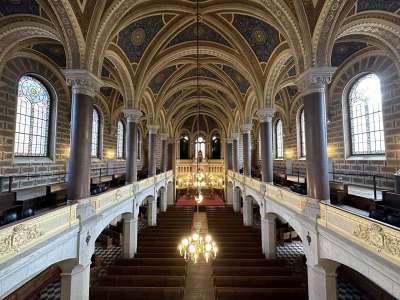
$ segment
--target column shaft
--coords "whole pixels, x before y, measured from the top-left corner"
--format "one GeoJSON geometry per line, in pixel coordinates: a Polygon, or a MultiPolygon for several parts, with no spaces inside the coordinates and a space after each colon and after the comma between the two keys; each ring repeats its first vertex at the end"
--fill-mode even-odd
{"type": "Polygon", "coordinates": [[[303,97],[304,103],[306,145],[307,167],[307,181],[308,195],[312,198],[322,200],[329,200],[330,196],[329,183],[329,174],[327,148],[327,134],[326,119],[325,100],[324,93],[320,92],[314,92],[303,97]]]}
{"type": "Polygon", "coordinates": [[[308,280],[308,284],[309,300],[337,300],[337,280],[335,271],[327,272],[323,267],[319,266],[313,266],[307,265],[308,280]]]}
{"type": "Polygon", "coordinates": [[[156,175],[156,133],[153,133],[149,132],[149,140],[148,159],[148,177],[151,177],[156,175]]]}
{"type": "Polygon", "coordinates": [[[88,198],[90,195],[90,179],[91,157],[92,126],[93,108],[93,104],[92,97],[84,94],[73,93],[72,99],[71,120],[71,136],[70,155],[68,171],[68,200],[76,200],[88,198]]]}
{"type": "Polygon", "coordinates": [[[161,144],[161,151],[162,149],[161,158],[161,170],[162,172],[166,172],[168,168],[168,144],[166,139],[164,138],[163,137],[161,144]]]}
{"type": "Polygon", "coordinates": [[[276,216],[271,214],[267,214],[267,216],[262,217],[261,220],[261,226],[262,242],[263,252],[265,255],[267,259],[271,259],[276,258],[276,216]]]}
{"type": "Polygon", "coordinates": [[[85,300],[89,299],[90,272],[90,263],[84,267],[79,265],[72,269],[66,272],[61,272],[61,300],[85,300]]]}
{"type": "Polygon", "coordinates": [[[233,148],[232,143],[227,143],[226,146],[226,155],[225,159],[227,160],[227,169],[229,170],[233,170],[233,164],[232,153],[233,155],[232,146],[233,148]]]}
{"type": "Polygon", "coordinates": [[[127,132],[126,136],[127,140],[126,145],[126,183],[132,183],[137,181],[137,154],[138,146],[137,142],[138,134],[138,124],[132,121],[127,121],[127,132]]]}
{"type": "Polygon", "coordinates": [[[160,199],[161,197],[160,202],[161,200],[160,211],[162,212],[166,212],[167,210],[167,190],[161,190],[160,193],[160,199]]]}
{"type": "Polygon", "coordinates": [[[260,127],[261,131],[261,152],[262,158],[261,156],[262,162],[262,178],[263,182],[273,183],[273,151],[272,124],[272,120],[266,122],[262,122],[260,127]]]}
{"type": "Polygon", "coordinates": [[[138,218],[133,215],[135,214],[130,213],[129,214],[125,214],[123,217],[123,257],[126,258],[133,258],[137,251],[138,226],[138,218]]]}
{"type": "Polygon", "coordinates": [[[239,190],[234,188],[233,193],[233,208],[234,212],[240,212],[240,192],[239,190]]]}
{"type": "Polygon", "coordinates": [[[243,133],[243,174],[246,176],[250,176],[251,178],[251,133],[248,131],[247,131],[243,133]]]}
{"type": "Polygon", "coordinates": [[[233,141],[233,170],[238,173],[239,173],[239,142],[238,138],[235,138],[233,141]]]}
{"type": "Polygon", "coordinates": [[[148,226],[156,226],[157,224],[157,201],[158,200],[154,199],[152,201],[148,203],[148,210],[147,214],[148,220],[148,226]]]}
{"type": "Polygon", "coordinates": [[[244,226],[252,226],[253,224],[253,206],[252,199],[250,198],[246,198],[245,200],[244,198],[243,209],[243,220],[244,226]]]}

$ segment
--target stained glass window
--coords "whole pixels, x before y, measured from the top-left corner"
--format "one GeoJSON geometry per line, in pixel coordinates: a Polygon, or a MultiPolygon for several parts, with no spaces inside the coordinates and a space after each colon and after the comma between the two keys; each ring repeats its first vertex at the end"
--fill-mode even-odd
{"type": "Polygon", "coordinates": [[[203,137],[199,137],[196,139],[195,146],[195,158],[197,158],[200,151],[201,151],[202,157],[205,158],[205,139],[203,137]]]}
{"type": "Polygon", "coordinates": [[[117,124],[117,157],[118,159],[122,159],[125,158],[125,146],[124,148],[125,142],[125,128],[123,123],[120,119],[117,124]]]}
{"type": "Polygon", "coordinates": [[[99,140],[100,128],[100,124],[99,113],[96,108],[93,108],[93,112],[92,129],[92,135],[91,152],[91,156],[94,157],[99,157],[99,140]]]}
{"type": "Polygon", "coordinates": [[[368,74],[358,79],[353,85],[349,94],[349,103],[350,125],[352,152],[353,155],[380,154],[384,154],[385,152],[384,134],[382,112],[382,97],[379,77],[374,74],[368,74]]]}
{"type": "Polygon", "coordinates": [[[49,119],[50,117],[50,104],[51,104],[49,92],[41,82],[35,78],[30,76],[22,76],[18,84],[18,97],[17,102],[16,125],[14,152],[15,156],[27,156],[44,157],[48,156],[49,119]]]}
{"type": "Polygon", "coordinates": [[[304,109],[302,109],[300,113],[300,118],[299,122],[300,130],[300,156],[304,158],[305,156],[306,158],[306,153],[305,134],[305,122],[304,113],[304,109]]]}
{"type": "Polygon", "coordinates": [[[283,121],[279,120],[276,122],[275,131],[275,157],[278,158],[283,158],[283,133],[282,122],[283,121]]]}

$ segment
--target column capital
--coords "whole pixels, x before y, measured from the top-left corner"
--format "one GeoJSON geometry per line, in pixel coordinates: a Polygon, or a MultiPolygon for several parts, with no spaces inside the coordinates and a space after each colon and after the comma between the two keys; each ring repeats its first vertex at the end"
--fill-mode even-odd
{"type": "Polygon", "coordinates": [[[171,137],[167,139],[168,144],[175,144],[176,143],[176,139],[173,137],[171,137]]]}
{"type": "Polygon", "coordinates": [[[252,124],[250,123],[246,124],[243,124],[241,128],[243,133],[250,133],[252,129],[252,124]]]}
{"type": "Polygon", "coordinates": [[[227,144],[231,144],[233,142],[233,138],[225,138],[225,143],[227,144]]]}
{"type": "Polygon", "coordinates": [[[133,109],[124,109],[123,112],[125,116],[126,117],[128,122],[140,123],[140,118],[141,118],[143,114],[140,110],[131,108],[133,109]]]}
{"type": "Polygon", "coordinates": [[[83,94],[92,97],[94,97],[97,91],[103,86],[103,82],[97,77],[95,75],[84,69],[66,69],[62,71],[66,79],[67,85],[71,86],[73,94],[83,94]]]}
{"type": "Polygon", "coordinates": [[[337,68],[333,67],[313,67],[300,74],[297,79],[296,83],[302,95],[306,95],[317,92],[320,93],[324,92],[327,85],[331,82],[333,74],[334,74],[337,68]]]}
{"type": "Polygon", "coordinates": [[[166,133],[160,133],[159,135],[161,140],[164,141],[168,141],[168,134],[166,133]]]}
{"type": "Polygon", "coordinates": [[[232,143],[233,141],[234,140],[239,140],[240,138],[240,133],[238,132],[233,132],[231,136],[232,136],[232,143]]]}
{"type": "Polygon", "coordinates": [[[158,125],[153,124],[149,124],[148,126],[147,124],[147,128],[149,132],[149,134],[157,134],[158,131],[160,126],[158,125]]]}
{"type": "Polygon", "coordinates": [[[272,119],[276,111],[275,108],[271,107],[265,107],[263,108],[262,108],[257,111],[257,115],[261,123],[270,122],[272,122],[272,119]]]}

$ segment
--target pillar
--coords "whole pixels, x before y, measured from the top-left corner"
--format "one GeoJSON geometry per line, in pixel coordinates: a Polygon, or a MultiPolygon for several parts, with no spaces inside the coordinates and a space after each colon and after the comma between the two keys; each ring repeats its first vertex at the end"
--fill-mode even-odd
{"type": "Polygon", "coordinates": [[[243,138],[243,173],[246,177],[247,176],[251,177],[251,132],[252,124],[245,124],[242,126],[243,138]]]}
{"type": "Polygon", "coordinates": [[[323,266],[319,265],[313,266],[307,263],[308,288],[309,300],[337,300],[337,276],[336,271],[338,264],[334,262],[330,262],[323,266]]]}
{"type": "Polygon", "coordinates": [[[137,164],[138,142],[137,144],[138,138],[138,126],[142,113],[140,110],[134,109],[125,109],[124,112],[125,116],[127,119],[126,144],[126,182],[129,184],[137,181],[137,164]]]}
{"type": "Polygon", "coordinates": [[[133,258],[137,251],[138,228],[138,217],[136,216],[132,213],[127,213],[123,215],[123,257],[126,258],[133,258]]]}
{"type": "Polygon", "coordinates": [[[225,203],[228,205],[233,205],[233,202],[234,192],[232,184],[229,182],[227,182],[226,185],[227,193],[225,194],[227,194],[225,203]]]}
{"type": "Polygon", "coordinates": [[[61,275],[61,300],[85,300],[89,299],[90,273],[90,262],[84,266],[71,263],[68,262],[60,265],[62,270],[61,275]]]}
{"type": "Polygon", "coordinates": [[[160,211],[162,212],[166,212],[167,210],[167,193],[166,189],[161,189],[160,192],[160,211]]]}
{"type": "Polygon", "coordinates": [[[173,183],[171,182],[169,182],[167,186],[168,187],[167,190],[168,199],[167,201],[167,205],[174,205],[174,196],[173,183]]]}
{"type": "Polygon", "coordinates": [[[314,199],[323,200],[329,200],[330,196],[329,183],[329,172],[327,148],[327,133],[326,114],[325,91],[326,86],[330,81],[335,68],[316,67],[308,70],[301,75],[298,80],[298,84],[302,93],[304,105],[306,154],[307,160],[307,182],[308,196],[314,199]]]}
{"type": "Polygon", "coordinates": [[[272,214],[265,214],[267,215],[261,217],[261,228],[262,244],[263,252],[265,255],[266,259],[271,259],[276,258],[276,239],[277,241],[276,232],[276,215],[272,214]]]}
{"type": "Polygon", "coordinates": [[[168,135],[164,133],[165,134],[161,134],[161,172],[164,173],[168,170],[168,135]]]}
{"type": "Polygon", "coordinates": [[[157,125],[148,125],[149,142],[148,153],[148,177],[151,177],[156,175],[156,137],[159,126],[157,125]]]}
{"type": "Polygon", "coordinates": [[[243,222],[244,226],[252,226],[253,224],[253,202],[251,197],[247,197],[244,199],[243,206],[243,222]]]}
{"type": "Polygon", "coordinates": [[[238,133],[234,133],[233,136],[233,150],[232,148],[233,154],[233,168],[234,172],[240,173],[239,172],[239,168],[240,170],[239,163],[239,135],[238,133]]]}
{"type": "Polygon", "coordinates": [[[262,172],[262,182],[273,183],[273,152],[272,123],[272,119],[274,115],[275,111],[273,108],[263,108],[258,111],[257,114],[259,118],[260,122],[260,126],[261,148],[262,172]]]}
{"type": "Polygon", "coordinates": [[[156,198],[153,198],[152,200],[148,202],[148,209],[147,214],[148,222],[148,226],[156,226],[157,224],[157,202],[156,198]]]}
{"type": "Polygon", "coordinates": [[[232,146],[232,139],[228,139],[226,145],[226,154],[225,158],[227,162],[227,169],[229,170],[233,170],[233,164],[232,153],[233,155],[232,146]]]}
{"type": "Polygon", "coordinates": [[[240,212],[240,190],[238,188],[234,188],[233,191],[233,208],[234,212],[240,212]]]}
{"type": "Polygon", "coordinates": [[[172,170],[174,169],[175,157],[175,139],[171,138],[170,138],[166,141],[168,141],[168,170],[172,170]]]}
{"type": "Polygon", "coordinates": [[[71,121],[70,156],[68,166],[68,199],[74,201],[78,201],[82,202],[90,197],[90,180],[91,158],[92,125],[93,107],[93,100],[97,90],[102,86],[102,82],[92,74],[86,70],[76,69],[68,69],[64,71],[67,84],[71,86],[72,93],[71,114],[71,121]]]}

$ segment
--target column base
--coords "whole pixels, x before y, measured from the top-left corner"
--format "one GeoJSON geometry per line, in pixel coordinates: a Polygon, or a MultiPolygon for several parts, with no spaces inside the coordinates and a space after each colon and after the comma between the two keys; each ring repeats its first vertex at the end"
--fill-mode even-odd
{"type": "Polygon", "coordinates": [[[89,300],[90,272],[90,263],[85,266],[78,265],[66,267],[62,267],[63,271],[61,274],[61,300],[89,300]]]}

